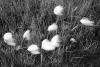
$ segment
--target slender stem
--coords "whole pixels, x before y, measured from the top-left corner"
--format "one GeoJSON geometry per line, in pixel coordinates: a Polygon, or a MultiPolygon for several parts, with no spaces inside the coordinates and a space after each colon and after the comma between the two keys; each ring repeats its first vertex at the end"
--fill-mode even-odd
{"type": "Polygon", "coordinates": [[[57,16],[57,19],[55,23],[57,23],[59,19],[60,16],[57,16]]]}
{"type": "Polygon", "coordinates": [[[41,52],[41,54],[41,67],[42,67],[42,58],[43,56],[41,52]]]}
{"type": "Polygon", "coordinates": [[[77,25],[74,27],[73,28],[71,31],[76,30],[74,29],[78,28],[78,25],[77,25]]]}
{"type": "Polygon", "coordinates": [[[40,53],[41,57],[41,67],[43,66],[42,63],[43,63],[42,59],[43,61],[43,56],[42,52],[43,54],[42,48],[42,44],[41,46],[41,50],[40,48],[41,52],[41,55],[40,53]]]}

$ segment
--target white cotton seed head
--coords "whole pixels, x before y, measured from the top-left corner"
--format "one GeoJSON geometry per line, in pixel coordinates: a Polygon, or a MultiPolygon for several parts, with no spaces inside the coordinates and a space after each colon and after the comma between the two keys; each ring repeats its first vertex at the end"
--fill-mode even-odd
{"type": "Polygon", "coordinates": [[[58,27],[56,23],[54,23],[48,27],[48,31],[54,31],[58,29],[58,27]]]}
{"type": "Polygon", "coordinates": [[[73,38],[71,38],[70,41],[74,43],[75,42],[77,41],[73,38]]]}
{"type": "Polygon", "coordinates": [[[34,51],[39,49],[39,47],[35,44],[33,44],[29,46],[27,50],[30,51],[34,51]]]}
{"type": "Polygon", "coordinates": [[[3,37],[5,41],[6,40],[11,40],[12,38],[12,33],[8,32],[9,33],[5,33],[3,37]]]}
{"type": "Polygon", "coordinates": [[[51,40],[53,42],[60,42],[60,36],[58,34],[54,36],[51,40]]]}
{"type": "Polygon", "coordinates": [[[64,10],[63,6],[59,5],[55,7],[54,10],[54,14],[59,15],[64,15],[62,14],[63,12],[63,8],[64,10]]]}
{"type": "Polygon", "coordinates": [[[35,44],[33,44],[29,46],[27,50],[31,53],[34,54],[40,54],[39,49],[39,47],[35,44]]]}
{"type": "Polygon", "coordinates": [[[93,26],[94,24],[94,22],[89,20],[88,18],[83,18],[79,21],[84,25],[89,26],[93,26]]]}
{"type": "Polygon", "coordinates": [[[59,35],[55,35],[51,40],[52,45],[56,47],[59,47],[60,45],[60,36],[59,35]]]}
{"type": "Polygon", "coordinates": [[[42,41],[42,49],[46,50],[47,51],[51,51],[55,49],[55,47],[51,45],[51,42],[47,39],[46,39],[42,41]]]}
{"type": "Polygon", "coordinates": [[[15,45],[14,39],[12,33],[8,32],[9,33],[5,33],[3,37],[3,38],[6,44],[7,43],[8,45],[15,46],[15,45]]]}
{"type": "Polygon", "coordinates": [[[59,35],[55,35],[51,40],[52,45],[55,47],[59,47],[60,45],[60,36],[59,35]]]}
{"type": "Polygon", "coordinates": [[[27,40],[30,40],[30,30],[28,30],[23,34],[23,38],[27,40]]]}

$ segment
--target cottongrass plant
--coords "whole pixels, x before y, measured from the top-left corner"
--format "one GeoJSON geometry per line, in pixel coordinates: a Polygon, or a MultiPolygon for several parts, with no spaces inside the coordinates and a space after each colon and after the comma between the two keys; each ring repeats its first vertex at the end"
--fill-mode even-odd
{"type": "MultiPolygon", "coordinates": [[[[44,35],[45,37],[43,37],[45,39],[46,37],[45,34],[48,31],[43,31],[45,30],[41,28],[42,24],[43,24],[43,28],[44,26],[49,26],[45,23],[49,23],[51,22],[54,23],[54,22],[59,24],[57,25],[61,25],[59,23],[60,21],[62,25],[63,23],[62,21],[68,22],[69,24],[72,23],[71,25],[66,25],[70,28],[63,31],[58,32],[61,38],[61,49],[58,49],[58,51],[55,50],[50,53],[48,52],[49,55],[48,55],[41,51],[43,53],[36,55],[32,54],[27,50],[30,53],[28,54],[24,54],[24,58],[21,64],[19,61],[21,58],[22,60],[22,55],[24,51],[20,52],[19,50],[19,53],[14,55],[13,61],[7,59],[7,62],[3,61],[4,62],[8,64],[10,66],[3,66],[6,67],[17,67],[23,65],[25,65],[21,67],[24,67],[60,67],[98,67],[100,62],[99,57],[99,48],[100,48],[97,41],[94,43],[93,39],[90,37],[92,37],[95,39],[93,35],[95,34],[93,33],[90,35],[91,31],[83,28],[86,28],[89,26],[94,26],[94,22],[92,22],[89,20],[87,20],[85,19],[86,22],[85,23],[83,19],[82,23],[79,18],[77,18],[78,16],[83,17],[87,17],[92,18],[95,20],[93,21],[98,21],[99,17],[99,13],[98,16],[95,11],[96,11],[95,8],[96,6],[99,7],[99,1],[93,0],[34,0],[26,1],[28,0],[22,1],[24,0],[18,1],[10,0],[4,1],[2,0],[2,2],[0,2],[2,9],[0,15],[8,24],[9,26],[11,21],[11,25],[13,22],[17,28],[19,26],[15,24],[18,23],[22,23],[23,26],[21,27],[24,27],[24,25],[28,28],[27,26],[30,25],[31,20],[30,22],[32,16],[35,16],[35,18],[37,22],[35,25],[37,24],[39,26],[35,26],[40,29],[42,30],[35,30],[37,31],[41,31],[42,35],[44,35]],[[71,45],[73,44],[70,41],[71,35],[74,36],[75,36],[75,40],[77,40],[74,45],[70,50],[70,51],[63,49],[71,45]],[[38,56],[41,55],[42,59],[41,58],[42,66],[38,64],[38,66],[36,66],[36,63],[33,63],[40,61],[40,58],[38,61],[36,60],[40,57],[38,56]],[[7,63],[11,61],[11,62],[15,63],[16,66],[12,65],[9,64],[11,63],[7,63]],[[42,4],[45,8],[46,9],[42,9],[40,6],[40,4],[42,4]],[[61,17],[64,15],[64,18],[60,19],[60,20],[58,23],[59,17],[59,16],[61,17]],[[59,5],[62,7],[58,7],[61,9],[56,8],[59,6],[54,7],[55,5],[59,5]],[[82,24],[82,27],[81,25],[79,26],[78,24],[79,20],[82,24]],[[86,44],[88,40],[89,43],[91,39],[91,44],[86,44]],[[15,59],[16,60],[20,57],[21,57],[16,63],[15,59]],[[64,9],[66,14],[64,14],[63,15],[63,11],[64,9]],[[55,22],[56,17],[54,16],[57,16],[57,22],[55,22]],[[64,5],[66,8],[66,9],[62,6],[60,5],[64,5]],[[69,29],[70,31],[73,26],[73,28],[71,32],[70,33],[69,29]],[[84,49],[82,46],[82,45],[86,47],[84,49]],[[37,58],[33,59],[35,55],[35,58],[37,55],[37,58]],[[33,56],[28,56],[31,54],[33,56]],[[40,1],[44,2],[45,3],[41,3],[42,2],[40,1]],[[40,19],[41,17],[43,19],[40,19]],[[62,47],[63,45],[64,47],[64,48],[62,47]],[[17,55],[21,54],[20,55],[20,56],[17,55]],[[54,9],[56,10],[51,10],[54,9]],[[33,64],[28,64],[31,63],[33,64]],[[31,66],[26,66],[29,65],[31,66]],[[93,13],[93,17],[92,15],[93,13]],[[37,19],[38,17],[39,19],[37,19]],[[46,22],[44,23],[42,22],[46,22]],[[50,13],[51,12],[53,13],[50,13]],[[84,24],[84,27],[83,26],[84,24]],[[75,26],[77,27],[74,27],[75,26]],[[52,60],[54,61],[51,61],[52,60]],[[24,63],[25,62],[27,63],[24,63]]],[[[37,38],[38,37],[37,33],[35,33],[34,39],[36,35],[37,38]]],[[[3,29],[7,29],[5,25],[3,29]]],[[[7,57],[7,58],[11,57],[12,59],[12,56],[7,57]]],[[[42,37],[41,38],[38,40],[41,40],[42,37]]],[[[30,41],[28,38],[27,41],[28,39],[30,43],[30,41]]],[[[22,25],[20,24],[19,24],[20,26],[22,25]]],[[[29,45],[29,43],[26,44],[29,45]]],[[[38,45],[41,46],[41,45],[42,44],[38,45]]],[[[34,50],[33,53],[35,53],[34,50]]],[[[1,57],[4,58],[5,58],[6,57],[1,57]]],[[[12,28],[13,24],[11,27],[12,28]]],[[[50,40],[49,42],[51,42],[50,40]]],[[[8,56],[7,54],[6,56],[8,56]]],[[[6,59],[2,59],[4,60],[6,59]]],[[[99,25],[99,22],[98,23],[99,25]]],[[[48,27],[45,27],[46,28],[48,27]]],[[[20,43],[19,44],[20,46],[20,43]]],[[[27,48],[28,50],[28,47],[27,48]]],[[[32,49],[33,51],[33,48],[32,49]]]]}
{"type": "Polygon", "coordinates": [[[55,31],[59,28],[58,27],[56,23],[54,23],[48,27],[48,31],[50,32],[51,31],[55,31]]]}
{"type": "Polygon", "coordinates": [[[54,45],[53,47],[51,43],[48,39],[44,39],[42,42],[42,49],[46,50],[47,51],[51,51],[55,49],[54,45]]]}
{"type": "Polygon", "coordinates": [[[75,38],[71,38],[70,41],[74,43],[75,42],[76,42],[75,38]]]}
{"type": "Polygon", "coordinates": [[[55,35],[51,40],[50,42],[48,39],[44,39],[42,42],[42,49],[47,50],[45,51],[50,51],[55,50],[55,48],[60,46],[60,36],[59,35],[55,35]]]}
{"type": "Polygon", "coordinates": [[[90,21],[89,19],[84,17],[85,18],[83,18],[79,21],[84,25],[89,26],[93,26],[94,25],[94,21],[90,21]]]}
{"type": "Polygon", "coordinates": [[[35,55],[36,54],[40,54],[39,49],[39,47],[35,44],[33,44],[29,46],[27,50],[33,54],[35,55]]]}
{"type": "Polygon", "coordinates": [[[59,47],[60,45],[60,36],[58,35],[57,35],[53,36],[53,38],[51,40],[52,45],[55,47],[59,47]]]}
{"type": "Polygon", "coordinates": [[[28,40],[30,40],[30,30],[26,30],[23,35],[23,39],[28,40]]]}
{"type": "Polygon", "coordinates": [[[59,5],[55,7],[54,10],[54,14],[59,15],[57,16],[63,15],[63,13],[64,7],[60,5],[59,5]]]}
{"type": "Polygon", "coordinates": [[[11,46],[16,46],[16,44],[14,40],[13,35],[12,33],[8,32],[9,33],[5,33],[3,37],[5,43],[6,43],[11,46]]]}

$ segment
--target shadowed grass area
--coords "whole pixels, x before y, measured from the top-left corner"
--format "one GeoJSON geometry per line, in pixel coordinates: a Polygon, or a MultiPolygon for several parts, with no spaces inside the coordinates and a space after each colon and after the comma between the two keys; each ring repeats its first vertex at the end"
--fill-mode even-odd
{"type": "Polygon", "coordinates": [[[100,45],[99,47],[100,41],[100,31],[99,27],[100,21],[100,9],[99,11],[100,5],[100,0],[0,0],[0,60],[1,58],[0,63],[1,67],[99,67],[100,65],[100,59],[99,61],[100,55],[100,45]],[[27,47],[32,44],[36,44],[41,48],[41,43],[45,38],[51,39],[55,34],[59,34],[61,38],[61,46],[53,51],[45,51],[40,48],[41,54],[37,55],[33,55],[29,52],[27,51],[27,47]],[[4,42],[2,37],[6,32],[10,32],[14,33],[14,38],[17,40],[15,41],[17,46],[20,46],[24,49],[16,50],[16,47],[14,47],[10,46],[5,43],[4,42]],[[97,26],[85,26],[80,23],[80,19],[83,17],[86,17],[95,22],[95,25],[99,25],[97,26]],[[59,5],[65,6],[64,7],[64,12],[62,16],[58,16],[53,13],[54,7],[58,6],[59,5]],[[47,29],[50,24],[57,22],[58,28],[57,32],[48,33],[47,29]],[[27,29],[30,29],[31,31],[31,40],[29,41],[24,41],[24,39],[22,37],[24,33],[27,29]],[[76,41],[77,42],[73,43],[69,39],[73,37],[74,37],[76,41]]]}

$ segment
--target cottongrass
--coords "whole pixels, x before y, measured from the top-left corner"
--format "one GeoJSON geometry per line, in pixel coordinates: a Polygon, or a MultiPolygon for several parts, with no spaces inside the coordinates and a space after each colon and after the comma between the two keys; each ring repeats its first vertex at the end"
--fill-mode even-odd
{"type": "Polygon", "coordinates": [[[23,35],[23,38],[27,40],[30,40],[30,30],[26,30],[23,35]]]}
{"type": "Polygon", "coordinates": [[[75,38],[71,38],[70,40],[72,43],[76,42],[75,38]]]}
{"type": "Polygon", "coordinates": [[[16,46],[16,42],[15,44],[14,39],[12,33],[8,32],[9,33],[5,33],[3,37],[5,43],[6,43],[11,46],[16,46]]]}
{"type": "Polygon", "coordinates": [[[51,40],[50,42],[48,39],[44,39],[42,42],[42,49],[47,50],[45,51],[50,51],[55,49],[55,48],[60,46],[60,36],[59,35],[55,35],[51,40]]]}
{"type": "Polygon", "coordinates": [[[29,46],[27,50],[31,53],[34,54],[40,54],[39,47],[35,44],[33,44],[29,46]]]}
{"type": "Polygon", "coordinates": [[[55,35],[51,40],[52,45],[55,47],[59,47],[60,45],[60,36],[59,35],[55,35]]]}
{"type": "Polygon", "coordinates": [[[64,10],[63,6],[59,5],[55,7],[54,10],[54,14],[59,15],[57,16],[63,15],[63,10],[64,10]]]}
{"type": "Polygon", "coordinates": [[[87,18],[85,17],[81,19],[80,22],[84,25],[89,26],[93,26],[94,25],[94,21],[91,21],[87,18]]]}
{"type": "Polygon", "coordinates": [[[54,23],[48,27],[48,31],[50,32],[51,31],[55,31],[59,28],[58,27],[56,23],[54,23]]]}
{"type": "MultiPolygon", "coordinates": [[[[86,12],[88,12],[89,9],[88,7],[91,7],[89,6],[91,3],[90,1],[92,1],[92,0],[84,0],[84,1],[81,1],[79,0],[79,1],[75,1],[79,3],[75,3],[75,5],[74,5],[74,1],[69,1],[67,0],[68,3],[66,3],[66,6],[68,6],[68,10],[66,12],[68,11],[68,13],[66,14],[67,17],[67,14],[70,14],[71,13],[71,14],[73,16],[75,12],[70,10],[74,8],[74,6],[77,7],[78,6],[77,10],[76,10],[78,14],[75,15],[80,15],[84,13],[87,14],[86,12]],[[83,3],[80,3],[80,2],[83,2],[83,3]],[[76,5],[79,4],[79,5],[76,5]],[[81,6],[81,5],[83,5],[81,6]],[[78,10],[80,10],[78,11],[78,10]]],[[[69,58],[71,58],[71,56],[74,56],[75,57],[77,55],[77,53],[81,53],[81,52],[78,52],[76,53],[77,52],[73,53],[74,51],[71,52],[71,54],[67,53],[66,56],[68,60],[71,60],[69,58]]],[[[29,5],[29,6],[33,6],[33,5],[31,5],[26,1],[26,4],[28,4],[26,5],[28,9],[29,8],[29,10],[26,9],[27,12],[24,12],[28,14],[33,13],[34,9],[32,9],[32,12],[30,11],[31,9],[30,7],[27,6],[27,5],[29,5]]],[[[62,11],[62,8],[61,8],[61,11],[58,9],[57,10],[59,10],[57,13],[56,11],[54,12],[55,15],[64,15],[62,14],[63,11],[62,11]]],[[[30,16],[32,16],[33,14],[25,17],[25,19],[23,19],[22,21],[28,22],[26,21],[26,18],[30,18],[30,16]]],[[[84,25],[86,25],[86,26],[92,26],[93,24],[91,24],[91,23],[89,24],[89,23],[84,23],[84,25]]],[[[66,60],[66,63],[68,63],[68,65],[66,64],[64,66],[66,65],[66,67],[70,66],[72,64],[70,63],[66,60]]],[[[7,12],[5,10],[9,10],[4,8],[4,11],[2,11],[7,13],[7,16],[9,12],[7,12]]],[[[80,67],[78,66],[79,65],[78,62],[76,61],[76,64],[75,65],[77,65],[78,67],[80,67]]],[[[57,55],[56,54],[54,54],[55,57],[57,57],[57,55]]],[[[68,41],[68,39],[66,38],[65,41],[68,41]]],[[[82,67],[84,67],[85,64],[82,64],[83,66],[82,67]]],[[[57,2],[61,0],[56,0],[57,2]]],[[[11,3],[16,3],[16,2],[11,2],[11,3]]],[[[10,6],[8,5],[9,3],[7,3],[7,6],[10,6]]],[[[81,32],[81,30],[79,30],[79,33],[81,32]]],[[[46,0],[46,1],[50,1],[50,0],[46,0]]],[[[75,23],[73,22],[73,26],[75,23]]],[[[64,57],[64,61],[66,58],[64,57]]],[[[58,67],[62,67],[62,65],[58,67]]],[[[64,45],[68,44],[68,43],[65,44],[64,45]]],[[[96,61],[98,63],[99,61],[96,61]]],[[[45,67],[48,67],[49,65],[45,67]]],[[[81,35],[84,33],[80,34],[81,35]]],[[[81,55],[79,54],[78,56],[81,55]]],[[[18,16],[20,16],[20,14],[18,16]]],[[[23,17],[23,15],[21,15],[23,17]]],[[[6,19],[6,17],[4,19],[6,19]]],[[[65,35],[67,35],[67,33],[65,35]]],[[[80,45],[80,43],[78,43],[80,45]]],[[[35,53],[34,51],[33,53],[35,53]]],[[[48,63],[46,63],[44,65],[48,63]]],[[[87,63],[89,65],[89,63],[87,63]]],[[[55,67],[57,67],[56,65],[55,67]]],[[[89,67],[88,65],[87,67],[89,67]]],[[[35,2],[36,3],[37,1],[35,2]]],[[[15,7],[16,7],[16,4],[15,7]]],[[[16,11],[13,11],[16,12],[16,11]]],[[[3,14],[6,15],[6,14],[3,14]]],[[[46,18],[44,19],[45,20],[46,18]]],[[[78,36],[80,37],[79,35],[78,36]]],[[[59,63],[58,64],[60,65],[59,63]]],[[[93,63],[90,63],[93,64],[93,63]]],[[[43,0],[45,2],[45,1],[43,0]]],[[[4,3],[5,3],[6,1],[4,3]]],[[[19,5],[20,6],[20,4],[19,5]]],[[[20,11],[20,9],[19,10],[20,11]]],[[[10,19],[8,18],[8,19],[10,19]]],[[[79,50],[79,51],[81,51],[79,50]]],[[[91,50],[91,51],[93,51],[91,50]]],[[[90,55],[88,54],[88,55],[90,55]]],[[[62,56],[64,56],[62,55],[62,56]]],[[[60,57],[60,58],[62,58],[60,57]]],[[[44,61],[46,61],[44,60],[44,61]]],[[[85,62],[85,60],[84,61],[85,62]]],[[[32,0],[33,1],[33,0],[32,0]]],[[[19,1],[20,2],[20,1],[19,1]]],[[[22,2],[22,1],[21,1],[22,2]]],[[[1,3],[2,3],[2,2],[1,3]]],[[[62,3],[63,4],[63,3],[62,3]]],[[[4,5],[5,5],[5,4],[4,5]]],[[[22,4],[21,5],[22,5],[22,4]]],[[[50,4],[51,5],[51,4],[50,4]]],[[[64,5],[65,5],[65,4],[64,5]]],[[[35,6],[35,5],[34,5],[35,6]]],[[[48,5],[49,6],[49,5],[48,5]]],[[[22,7],[23,7],[23,6],[22,7]]],[[[15,8],[16,9],[16,8],[15,8]]],[[[22,8],[21,8],[22,9],[22,8]]],[[[50,10],[51,10],[51,9],[50,10]]],[[[21,10],[22,11],[22,10],[21,10]]],[[[93,10],[94,11],[94,10],[93,10]]],[[[12,12],[12,11],[11,12],[12,12]]],[[[49,12],[49,11],[48,11],[49,12]]],[[[1,13],[2,14],[2,13],[1,13]]],[[[34,14],[35,14],[35,13],[34,14]]],[[[70,15],[69,15],[70,16],[70,15]]],[[[83,16],[83,15],[82,15],[83,16]]],[[[12,16],[13,17],[13,16],[12,16]]],[[[13,19],[13,18],[12,18],[13,19]]],[[[46,22],[47,22],[47,21],[46,22]]],[[[75,21],[76,22],[76,21],[75,21]]],[[[45,26],[45,25],[44,25],[45,26]]],[[[75,28],[76,29],[76,28],[75,28]]],[[[84,36],[84,35],[83,36],[84,36]]],[[[63,37],[62,38],[63,38],[63,37]]],[[[28,39],[27,39],[28,40],[28,39]]],[[[78,46],[79,47],[79,46],[78,46]]],[[[27,57],[28,58],[28,57],[27,57]]],[[[25,58],[26,59],[26,58],[25,58]]],[[[92,66],[92,65],[91,65],[92,66]]],[[[39,66],[38,66],[39,67],[39,66]]]]}
{"type": "Polygon", "coordinates": [[[48,39],[44,39],[42,42],[42,47],[41,48],[47,51],[51,51],[55,49],[55,47],[51,45],[51,43],[48,39]]]}

